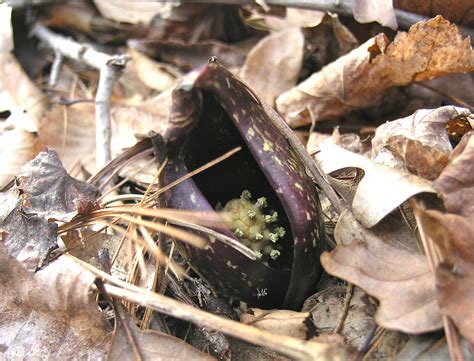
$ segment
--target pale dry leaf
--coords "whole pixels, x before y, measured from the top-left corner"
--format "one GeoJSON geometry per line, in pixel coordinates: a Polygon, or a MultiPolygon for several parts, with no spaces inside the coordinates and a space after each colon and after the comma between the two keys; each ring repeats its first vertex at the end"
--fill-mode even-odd
{"type": "Polygon", "coordinates": [[[317,152],[321,144],[326,141],[330,141],[331,136],[328,134],[313,131],[313,132],[310,133],[306,146],[307,151],[311,154],[317,152]]]}
{"type": "MultiPolygon", "coordinates": [[[[160,63],[133,49],[128,49],[127,54],[131,57],[131,61],[127,63],[127,66],[123,75],[121,76],[120,81],[132,86],[133,87],[141,89],[144,85],[148,90],[148,94],[153,90],[161,92],[175,85],[181,74],[177,68],[165,63],[160,63]]],[[[143,89],[140,93],[143,95],[147,95],[143,89]]]]}
{"type": "Polygon", "coordinates": [[[441,261],[436,270],[437,297],[442,311],[453,320],[460,333],[474,346],[474,329],[472,321],[474,317],[474,244],[471,239],[474,232],[474,199],[473,195],[474,183],[474,171],[473,167],[474,153],[474,131],[465,135],[461,142],[452,154],[450,161],[439,177],[434,183],[435,188],[441,193],[446,208],[449,213],[445,214],[432,210],[425,211],[419,207],[415,208],[420,231],[429,240],[436,245],[441,257],[441,261]]]}
{"type": "Polygon", "coordinates": [[[446,123],[457,118],[470,116],[470,112],[468,109],[451,106],[447,106],[434,109],[420,109],[410,116],[385,123],[378,127],[375,135],[371,142],[374,159],[383,147],[394,155],[410,172],[426,179],[433,180],[439,175],[448,162],[448,158],[452,151],[452,147],[446,129],[446,123]]]}
{"type": "Polygon", "coordinates": [[[288,90],[296,84],[303,63],[304,37],[302,31],[298,28],[293,28],[269,35],[257,43],[253,49],[249,52],[246,60],[241,69],[240,75],[245,82],[264,100],[270,105],[273,105],[275,98],[282,93],[288,90]]]}
{"type": "MultiPolygon", "coordinates": [[[[346,54],[360,45],[360,43],[351,31],[342,23],[337,15],[328,13],[322,19],[318,26],[302,29],[305,36],[305,49],[304,60],[305,64],[310,64],[314,71],[319,70],[325,65],[346,54]]],[[[304,72],[300,74],[300,78],[305,78],[310,75],[304,72]]]]}
{"type": "Polygon", "coordinates": [[[64,222],[68,222],[78,214],[83,214],[89,212],[98,207],[97,200],[99,193],[98,189],[92,185],[73,178],[66,171],[62,165],[58,155],[54,150],[48,148],[43,152],[39,153],[35,158],[23,166],[20,171],[17,178],[18,182],[18,188],[20,191],[25,205],[31,213],[34,213],[48,221],[58,220],[64,222]]]}
{"type": "Polygon", "coordinates": [[[137,351],[143,360],[200,360],[206,361],[215,360],[211,356],[196,349],[181,339],[165,333],[152,330],[142,330],[137,327],[134,320],[128,315],[120,303],[115,303],[116,321],[116,326],[114,336],[107,355],[109,360],[129,360],[137,358],[137,351]]]}
{"type": "Polygon", "coordinates": [[[354,0],[354,9],[353,11],[355,20],[361,23],[377,22],[382,25],[390,28],[396,30],[398,26],[394,9],[392,4],[392,0],[354,0]]]}
{"type": "Polygon", "coordinates": [[[474,130],[464,136],[462,140],[452,153],[450,160],[443,172],[434,183],[434,188],[442,195],[445,206],[448,212],[457,214],[462,216],[469,217],[474,216],[474,181],[473,177],[474,171],[473,167],[474,151],[474,130]]]}
{"type": "Polygon", "coordinates": [[[41,120],[38,133],[39,133],[37,150],[40,151],[43,146],[47,146],[55,149],[62,161],[66,169],[70,171],[79,160],[85,166],[91,169],[95,169],[95,108],[93,103],[78,103],[71,106],[65,106],[57,105],[50,109],[41,120]]]}
{"type": "Polygon", "coordinates": [[[139,138],[147,136],[149,132],[153,131],[160,134],[164,134],[168,125],[168,120],[170,115],[172,102],[172,89],[168,89],[158,95],[138,104],[132,104],[114,105],[112,112],[114,120],[119,124],[128,124],[134,134],[139,138]]]}
{"type": "Polygon", "coordinates": [[[0,344],[2,344],[1,357],[8,359],[46,358],[63,359],[79,358],[90,359],[100,359],[105,357],[105,350],[110,341],[111,328],[97,309],[94,294],[90,292],[90,287],[95,280],[95,276],[83,270],[74,262],[66,258],[62,257],[44,269],[34,274],[30,273],[16,260],[7,254],[4,245],[0,241],[0,307],[2,311],[0,315],[0,344]]]}
{"type": "MultiPolygon", "coordinates": [[[[69,106],[57,105],[47,112],[44,117],[40,122],[38,144],[35,151],[40,151],[43,146],[47,146],[55,149],[59,155],[66,169],[69,171],[79,162],[93,173],[95,169],[95,152],[96,144],[95,121],[95,105],[92,103],[79,103],[69,106]]],[[[139,119],[128,118],[129,122],[125,122],[123,118],[118,118],[112,117],[112,150],[113,154],[117,154],[127,147],[135,144],[136,139],[131,128],[134,122],[139,122],[139,119]]]]}
{"type": "Polygon", "coordinates": [[[474,344],[474,302],[474,245],[471,238],[474,233],[474,216],[464,217],[453,214],[444,214],[431,210],[425,211],[420,208],[417,212],[417,219],[420,225],[420,231],[425,237],[438,246],[442,255],[442,261],[437,267],[435,272],[436,282],[437,299],[442,312],[451,318],[459,331],[473,346],[474,344]]]}
{"type": "Polygon", "coordinates": [[[114,255],[120,242],[120,238],[121,237],[101,232],[96,232],[89,229],[81,229],[68,232],[67,234],[61,237],[67,249],[69,254],[100,269],[101,269],[103,265],[99,259],[99,253],[107,249],[109,255],[114,255]]]}
{"type": "Polygon", "coordinates": [[[32,125],[33,121],[28,115],[16,109],[2,125],[2,129],[0,129],[0,164],[2,165],[0,173],[0,187],[4,186],[16,176],[22,166],[34,157],[34,150],[37,144],[37,138],[36,131],[32,125]]]}
{"type": "Polygon", "coordinates": [[[7,251],[11,255],[21,262],[25,268],[34,273],[44,262],[48,254],[56,247],[57,229],[57,224],[48,222],[44,217],[39,216],[19,203],[5,218],[1,219],[0,228],[2,231],[0,239],[3,241],[7,251]]]}
{"type": "Polygon", "coordinates": [[[380,231],[377,227],[371,230],[363,228],[350,211],[344,210],[335,229],[335,236],[338,246],[330,253],[326,252],[322,254],[321,259],[324,269],[332,275],[343,279],[360,287],[365,291],[379,300],[380,305],[375,316],[377,323],[383,327],[409,333],[420,333],[435,330],[442,327],[441,315],[436,301],[434,279],[425,256],[392,246],[387,243],[391,235],[380,231]]]}
{"type": "Polygon", "coordinates": [[[474,70],[474,53],[469,38],[462,38],[457,27],[439,15],[430,20],[417,23],[410,28],[408,32],[399,32],[393,42],[377,56],[373,60],[374,67],[384,69],[384,75],[389,78],[394,85],[406,85],[412,82],[419,82],[454,73],[466,73],[474,70]]]}
{"type": "MultiPolygon", "coordinates": [[[[465,104],[474,104],[474,93],[471,91],[474,87],[474,72],[463,74],[452,74],[420,83],[419,87],[427,86],[432,89],[437,93],[443,95],[445,100],[447,96],[451,99],[457,99],[456,103],[457,103],[465,107],[465,104]]],[[[429,96],[433,97],[433,92],[429,92],[429,96]]],[[[426,87],[423,91],[427,92],[426,87]]]]}
{"type": "Polygon", "coordinates": [[[3,230],[0,235],[9,253],[23,263],[29,270],[34,271],[42,264],[52,249],[56,247],[57,233],[57,224],[53,220],[68,221],[79,213],[84,213],[96,207],[97,189],[91,185],[74,179],[65,172],[56,153],[49,149],[45,152],[41,152],[37,157],[26,164],[21,168],[17,180],[18,186],[5,193],[0,193],[2,204],[0,226],[3,230]],[[12,199],[15,195],[18,199],[17,203],[12,203],[12,199]]]}
{"type": "Polygon", "coordinates": [[[215,56],[219,59],[219,62],[231,68],[240,67],[244,62],[248,52],[256,43],[256,39],[252,39],[234,44],[227,44],[219,41],[213,40],[200,41],[192,44],[179,40],[164,40],[132,39],[127,42],[127,46],[144,54],[153,59],[171,64],[184,71],[194,70],[206,65],[210,57],[215,56]]]}
{"type": "Polygon", "coordinates": [[[450,21],[468,26],[474,26],[474,9],[471,1],[456,1],[434,0],[394,0],[394,7],[400,9],[417,14],[423,15],[429,17],[433,17],[437,15],[441,15],[450,21]]]}
{"type": "Polygon", "coordinates": [[[315,330],[311,328],[310,312],[299,312],[287,310],[264,310],[256,308],[251,308],[240,316],[240,322],[280,335],[290,336],[302,339],[308,339],[315,330]]]}
{"type": "Polygon", "coordinates": [[[277,110],[283,115],[289,125],[294,127],[342,115],[354,109],[363,108],[377,104],[384,95],[384,91],[395,86],[406,86],[413,82],[420,82],[449,74],[471,72],[474,68],[474,52],[471,47],[469,39],[462,39],[457,28],[439,16],[433,19],[413,25],[408,32],[399,32],[391,44],[385,35],[379,34],[348,54],[338,59],[293,88],[279,96],[276,101],[277,110]]]}
{"type": "MultiPolygon", "coordinates": [[[[418,360],[450,360],[450,355],[448,345],[444,336],[436,333],[434,334],[428,334],[413,336],[413,334],[397,355],[392,359],[395,361],[418,360]]],[[[469,346],[465,339],[461,339],[461,345],[465,360],[471,360],[474,354],[469,350],[469,346]]]]}
{"type": "Polygon", "coordinates": [[[233,5],[225,6],[215,3],[177,3],[176,6],[168,7],[169,11],[163,12],[154,18],[147,30],[146,36],[148,39],[161,40],[181,40],[190,45],[203,40],[217,40],[226,43],[234,43],[247,38],[251,33],[243,21],[241,16],[240,7],[233,5]]]}
{"type": "Polygon", "coordinates": [[[320,152],[316,154],[316,159],[320,164],[323,170],[328,173],[345,168],[361,168],[365,173],[357,188],[352,205],[353,211],[356,218],[366,227],[370,228],[376,224],[393,210],[412,196],[417,194],[426,192],[431,193],[436,193],[428,181],[416,176],[375,162],[363,156],[348,151],[340,147],[330,143],[324,143],[320,148],[320,152]]]}
{"type": "MultiPolygon", "coordinates": [[[[312,319],[318,331],[325,334],[333,332],[341,318],[343,314],[344,303],[347,287],[339,284],[331,284],[331,286],[310,296],[305,302],[301,311],[311,312],[312,319]]],[[[361,350],[367,338],[371,332],[375,324],[373,317],[376,310],[375,302],[371,302],[367,294],[357,287],[355,287],[350,300],[349,311],[346,316],[341,333],[349,344],[357,350],[361,350]]]]}
{"type": "Polygon", "coordinates": [[[258,7],[250,7],[248,10],[248,15],[244,14],[246,24],[258,30],[271,31],[280,31],[295,28],[305,28],[318,26],[325,15],[325,13],[321,11],[306,9],[300,9],[288,7],[288,8],[282,10],[274,8],[270,12],[264,11],[258,7]]]}
{"type": "Polygon", "coordinates": [[[171,2],[167,3],[157,2],[113,2],[101,0],[94,0],[95,5],[103,17],[119,22],[123,22],[131,24],[139,24],[139,23],[147,25],[151,22],[154,17],[158,15],[166,18],[171,12],[180,2],[171,2]]]}

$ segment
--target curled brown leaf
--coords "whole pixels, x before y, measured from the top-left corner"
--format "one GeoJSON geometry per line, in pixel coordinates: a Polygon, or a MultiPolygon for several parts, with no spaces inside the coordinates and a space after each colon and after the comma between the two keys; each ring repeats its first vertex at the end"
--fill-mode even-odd
{"type": "Polygon", "coordinates": [[[342,115],[354,109],[367,107],[376,104],[383,96],[386,89],[396,86],[404,86],[414,82],[418,82],[453,73],[468,72],[474,70],[474,54],[469,39],[462,39],[456,26],[438,16],[430,20],[413,25],[408,32],[400,32],[391,44],[383,34],[379,34],[348,54],[331,63],[292,89],[278,97],[276,101],[277,110],[283,115],[290,126],[294,127],[342,115]]]}
{"type": "Polygon", "coordinates": [[[377,323],[384,327],[410,333],[420,333],[438,329],[442,326],[440,311],[435,298],[434,279],[426,259],[423,255],[416,254],[411,251],[395,248],[387,243],[389,237],[381,231],[364,229],[353,217],[352,212],[344,211],[335,229],[335,237],[339,244],[333,252],[322,254],[321,261],[324,268],[328,273],[348,281],[360,287],[380,301],[380,305],[375,316],[377,323]]]}

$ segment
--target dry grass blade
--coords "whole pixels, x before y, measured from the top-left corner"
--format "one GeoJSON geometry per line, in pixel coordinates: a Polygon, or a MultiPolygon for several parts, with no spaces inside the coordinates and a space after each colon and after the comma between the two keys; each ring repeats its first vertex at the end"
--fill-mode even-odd
{"type": "Polygon", "coordinates": [[[170,223],[205,233],[230,246],[237,250],[247,257],[253,260],[257,259],[255,253],[250,249],[240,242],[232,238],[208,228],[201,226],[197,224],[186,221],[180,220],[176,220],[168,218],[169,223],[170,223]]]}
{"type": "MultiPolygon", "coordinates": [[[[150,160],[146,162],[143,166],[137,169],[129,175],[116,184],[105,192],[99,199],[99,200],[103,200],[106,196],[113,192],[117,190],[123,185],[129,181],[135,176],[141,172],[141,171],[155,162],[155,159],[150,159],[150,160]]],[[[133,157],[127,162],[123,165],[125,166],[130,163],[131,163],[142,156],[148,155],[148,152],[144,154],[141,153],[137,156],[133,157]]]]}
{"type": "Polygon", "coordinates": [[[204,248],[209,242],[200,237],[190,233],[177,228],[162,224],[158,222],[146,221],[142,219],[128,216],[124,214],[125,215],[121,215],[121,219],[128,221],[136,225],[140,225],[148,228],[162,233],[181,240],[195,247],[204,248]]]}
{"type": "MultiPolygon", "coordinates": [[[[443,260],[442,259],[441,253],[434,242],[430,238],[426,236],[426,232],[424,229],[424,223],[420,220],[422,207],[419,203],[414,200],[411,200],[410,204],[414,212],[415,218],[419,227],[419,233],[430,268],[432,273],[435,274],[436,269],[443,260]]],[[[464,358],[461,346],[458,332],[455,328],[451,319],[446,314],[442,314],[443,325],[449,350],[450,356],[452,360],[463,360],[464,358]]]]}
{"type": "MultiPolygon", "coordinates": [[[[148,231],[145,227],[139,225],[138,228],[142,237],[132,235],[130,236],[127,235],[127,228],[122,227],[115,224],[111,222],[103,221],[98,221],[98,223],[103,224],[107,227],[112,229],[126,238],[131,238],[131,240],[144,247],[157,260],[167,265],[178,278],[185,277],[186,272],[182,267],[171,260],[166,256],[156,244],[148,231]]],[[[84,238],[84,243],[88,239],[92,237],[93,234],[89,236],[84,238]]]]}
{"type": "Polygon", "coordinates": [[[139,216],[155,217],[171,221],[175,220],[177,221],[182,220],[200,224],[213,226],[221,224],[222,226],[222,220],[220,216],[214,212],[201,212],[181,210],[169,209],[163,208],[159,209],[146,207],[126,206],[120,206],[116,207],[112,207],[92,212],[91,215],[106,213],[117,215],[120,214],[127,214],[139,216]]]}
{"type": "Polygon", "coordinates": [[[104,288],[109,295],[150,308],[162,313],[220,331],[229,335],[254,344],[271,348],[280,353],[293,359],[302,360],[344,360],[348,357],[345,349],[329,344],[308,341],[286,336],[281,336],[230,320],[198,309],[165,296],[148,291],[120,280],[78,259],[71,257],[89,271],[113,285],[104,284],[104,288]]]}
{"type": "Polygon", "coordinates": [[[72,221],[60,227],[58,231],[59,234],[85,226],[100,223],[104,223],[103,218],[117,218],[131,223],[137,225],[141,225],[153,230],[160,232],[184,241],[198,248],[204,248],[208,242],[200,237],[174,227],[166,226],[158,222],[147,221],[127,215],[129,214],[141,216],[153,216],[157,218],[166,218],[164,217],[160,217],[161,214],[159,209],[148,209],[144,212],[136,212],[139,208],[130,207],[128,208],[121,209],[122,212],[115,212],[109,209],[97,211],[90,213],[87,218],[82,218],[76,222],[72,221]]]}
{"type": "Polygon", "coordinates": [[[84,215],[82,215],[59,227],[59,232],[61,233],[87,225],[93,224],[95,220],[109,217],[121,219],[123,215],[143,216],[163,219],[172,221],[177,220],[191,221],[206,225],[214,225],[223,223],[220,216],[213,212],[202,212],[182,211],[170,209],[160,209],[144,207],[130,206],[115,206],[94,211],[84,215]]]}
{"type": "Polygon", "coordinates": [[[177,264],[171,259],[164,254],[154,241],[153,238],[147,228],[143,226],[139,226],[140,233],[142,234],[143,239],[147,246],[149,250],[152,250],[152,253],[158,261],[163,263],[179,278],[184,277],[186,273],[184,269],[179,265],[177,264]]]}

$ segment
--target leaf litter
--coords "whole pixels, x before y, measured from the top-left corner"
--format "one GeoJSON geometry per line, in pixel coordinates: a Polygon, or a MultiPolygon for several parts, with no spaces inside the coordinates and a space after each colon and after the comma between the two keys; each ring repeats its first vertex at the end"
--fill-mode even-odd
{"type": "Polygon", "coordinates": [[[25,17],[21,7],[1,6],[2,29],[1,106],[0,240],[1,350],[2,358],[132,358],[273,359],[282,355],[293,359],[415,358],[425,346],[430,357],[471,358],[474,345],[473,313],[474,268],[472,175],[473,139],[471,105],[473,54],[470,40],[463,37],[470,20],[437,4],[427,9],[423,4],[396,2],[396,7],[432,17],[395,33],[397,13],[388,1],[377,7],[370,1],[357,1],[352,14],[339,13],[267,5],[149,4],[147,14],[132,4],[47,4],[31,17],[25,17]],[[24,36],[26,29],[40,22],[59,32],[66,30],[79,43],[86,41],[131,58],[124,74],[115,81],[110,99],[112,163],[97,170],[93,152],[101,141],[94,129],[97,120],[95,94],[101,91],[102,73],[87,67],[82,59],[31,45],[39,39],[24,36]],[[254,188],[263,193],[246,197],[271,203],[268,224],[284,219],[280,237],[288,240],[273,248],[284,255],[262,256],[240,243],[238,229],[227,229],[215,208],[254,188]],[[291,243],[297,222],[314,215],[303,199],[320,196],[322,208],[316,217],[326,228],[314,241],[322,244],[320,258],[324,273],[319,282],[304,272],[292,277],[290,295],[298,305],[304,292],[304,307],[286,311],[271,295],[287,293],[289,269],[308,269],[308,240],[291,243]],[[203,202],[194,188],[186,201],[175,194],[190,185],[190,178],[203,190],[202,178],[209,184],[205,196],[212,207],[204,212],[191,204],[203,202]],[[300,214],[296,219],[274,201],[301,191],[300,214]],[[182,158],[188,168],[169,184],[164,170],[175,165],[182,158]],[[219,258],[196,262],[200,249],[219,253],[219,258]],[[241,156],[250,150],[257,164],[253,174],[241,171],[252,163],[241,156]],[[222,121],[231,118],[247,145],[222,121]],[[211,137],[198,128],[207,120],[215,130],[211,137]],[[255,123],[249,128],[238,118],[246,114],[255,123]],[[277,166],[287,170],[287,180],[273,170],[277,166]],[[311,129],[290,130],[283,121],[293,128],[312,124],[311,129]],[[245,282],[228,281],[234,272],[245,282]],[[318,187],[310,186],[298,179],[311,179],[318,187]],[[203,144],[217,144],[216,152],[203,144]],[[231,298],[226,290],[237,287],[231,298]],[[243,303],[246,293],[254,295],[243,303]],[[257,172],[262,168],[266,181],[257,172]],[[178,209],[164,208],[173,203],[178,209]]]}

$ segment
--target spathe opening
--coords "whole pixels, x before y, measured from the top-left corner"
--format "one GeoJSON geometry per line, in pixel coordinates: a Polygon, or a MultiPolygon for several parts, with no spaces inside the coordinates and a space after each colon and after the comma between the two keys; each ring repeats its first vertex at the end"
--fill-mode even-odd
{"type": "Polygon", "coordinates": [[[268,202],[268,210],[275,210],[278,214],[278,225],[284,228],[286,232],[285,236],[278,240],[282,251],[280,256],[275,260],[268,257],[264,259],[270,267],[281,269],[290,269],[293,258],[293,237],[288,219],[281,203],[272,187],[253,156],[233,120],[211,94],[203,91],[203,110],[198,123],[192,131],[185,144],[182,152],[186,166],[190,170],[195,169],[237,146],[241,146],[242,150],[230,158],[193,178],[195,183],[212,206],[215,207],[219,204],[225,205],[229,201],[239,197],[245,189],[251,192],[253,198],[265,197],[268,202]]]}

